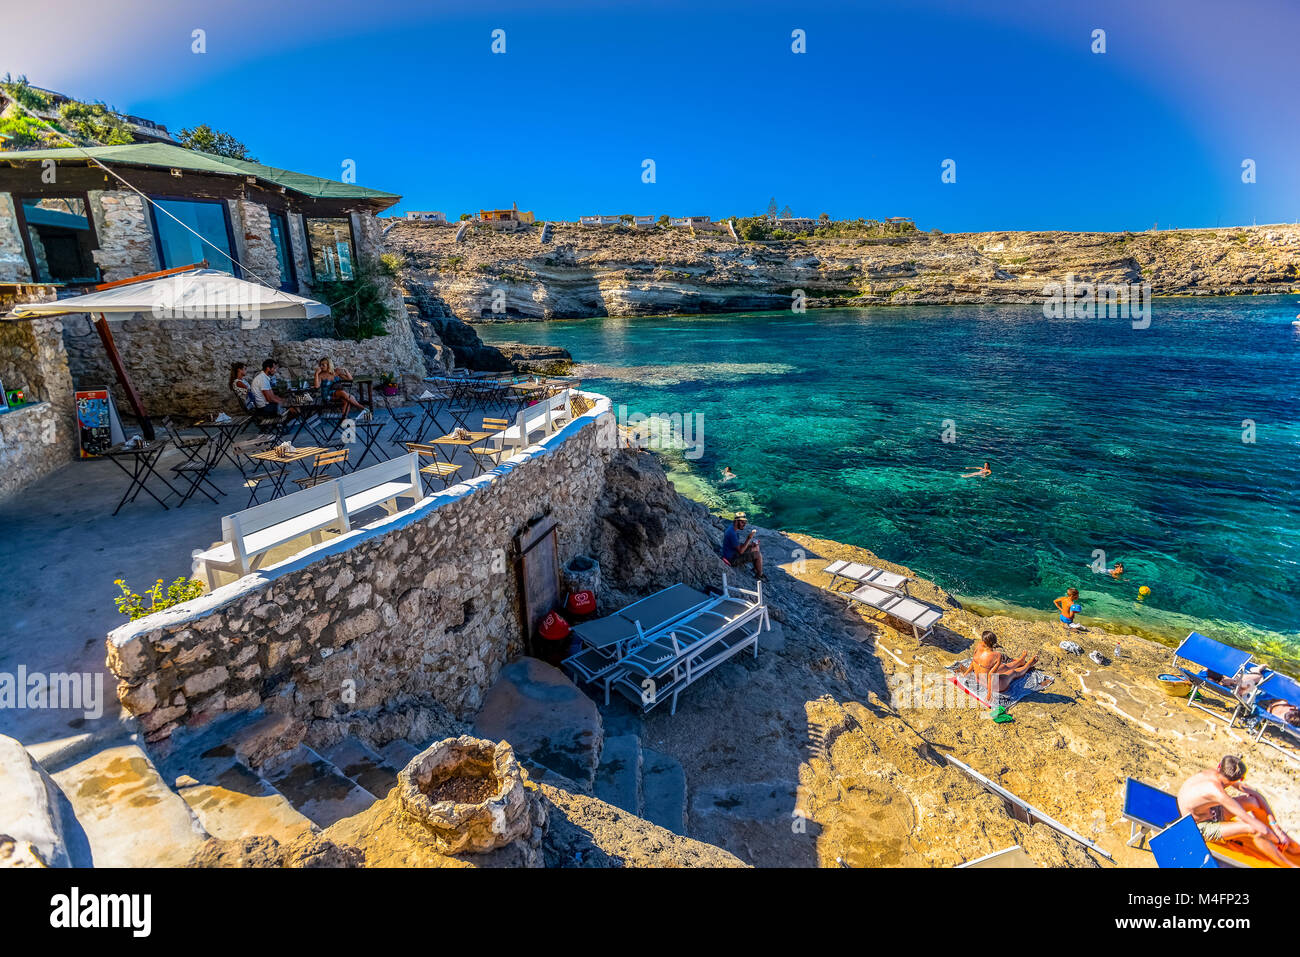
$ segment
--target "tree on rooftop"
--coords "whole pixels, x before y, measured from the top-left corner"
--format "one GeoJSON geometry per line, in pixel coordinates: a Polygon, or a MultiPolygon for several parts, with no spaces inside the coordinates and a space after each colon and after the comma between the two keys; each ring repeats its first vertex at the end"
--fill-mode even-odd
{"type": "Polygon", "coordinates": [[[819,222],[829,222],[831,218],[829,214],[825,212],[823,212],[818,216],[819,222]]]}
{"type": "Polygon", "coordinates": [[[778,209],[777,202],[773,196],[769,202],[767,209],[767,217],[770,219],[775,219],[778,214],[778,209]]]}
{"type": "Polygon", "coordinates": [[[784,219],[793,218],[794,214],[790,206],[788,204],[780,211],[780,218],[784,219]]]}
{"type": "Polygon", "coordinates": [[[212,154],[254,162],[255,158],[249,155],[248,147],[230,134],[212,129],[207,123],[193,128],[182,129],[179,134],[180,143],[183,147],[212,154]]]}

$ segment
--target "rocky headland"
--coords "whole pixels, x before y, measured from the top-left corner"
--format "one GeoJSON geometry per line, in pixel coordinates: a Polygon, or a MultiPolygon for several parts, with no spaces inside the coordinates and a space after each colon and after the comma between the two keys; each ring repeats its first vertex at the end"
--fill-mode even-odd
{"type": "MultiPolygon", "coordinates": [[[[406,260],[401,279],[415,321],[438,326],[452,318],[472,322],[789,309],[799,289],[808,308],[892,305],[1038,303],[1048,283],[1150,284],[1154,296],[1203,296],[1286,293],[1300,288],[1300,226],[1288,225],[1118,233],[1026,232],[1007,231],[954,234],[913,233],[906,236],[736,241],[726,232],[693,233],[682,228],[589,227],[563,223],[540,225],[505,231],[472,224],[457,242],[458,226],[396,221],[385,230],[388,248],[406,260]]],[[[450,335],[449,348],[470,359],[480,344],[461,333],[450,335]]]]}

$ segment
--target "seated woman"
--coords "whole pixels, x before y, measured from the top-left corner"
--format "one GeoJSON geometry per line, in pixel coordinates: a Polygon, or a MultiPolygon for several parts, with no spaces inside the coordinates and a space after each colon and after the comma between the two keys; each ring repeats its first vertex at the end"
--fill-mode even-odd
{"type": "Polygon", "coordinates": [[[345,369],[336,368],[329,357],[323,357],[319,360],[315,375],[314,385],[319,390],[322,404],[326,405],[335,404],[341,405],[345,414],[354,409],[361,413],[361,418],[369,417],[369,411],[343,388],[343,383],[352,381],[352,376],[345,369]]]}
{"type": "Polygon", "coordinates": [[[251,391],[251,387],[247,378],[247,365],[243,362],[232,362],[230,369],[228,385],[235,397],[242,412],[252,412],[256,407],[251,391]]]}
{"type": "Polygon", "coordinates": [[[962,674],[973,674],[993,693],[1005,692],[1013,682],[1028,673],[1036,662],[1037,654],[1027,659],[1024,653],[1014,659],[1008,659],[1004,653],[997,648],[998,640],[993,632],[985,629],[976,645],[971,662],[958,672],[962,674]]]}

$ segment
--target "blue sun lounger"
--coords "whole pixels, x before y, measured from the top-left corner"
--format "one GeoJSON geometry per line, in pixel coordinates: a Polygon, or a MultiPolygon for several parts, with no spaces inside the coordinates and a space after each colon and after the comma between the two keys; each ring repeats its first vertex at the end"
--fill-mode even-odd
{"type": "Polygon", "coordinates": [[[1251,724],[1257,723],[1258,731],[1254,739],[1258,744],[1266,731],[1271,728],[1290,738],[1293,743],[1300,744],[1300,729],[1281,718],[1269,713],[1266,708],[1281,699],[1300,708],[1300,683],[1278,672],[1270,672],[1261,682],[1256,691],[1253,709],[1246,717],[1246,721],[1251,724]]]}
{"type": "Polygon", "coordinates": [[[1193,631],[1179,646],[1174,653],[1174,660],[1182,659],[1200,667],[1199,671],[1193,671],[1178,665],[1178,670],[1188,677],[1194,687],[1194,691],[1188,698],[1188,704],[1232,724],[1242,707],[1233,690],[1224,686],[1220,681],[1237,677],[1252,659],[1251,654],[1221,643],[1193,631]],[[1211,691],[1236,705],[1235,713],[1229,718],[1196,702],[1197,691],[1211,691]],[[1211,677],[1211,673],[1219,677],[1211,677]]]}
{"type": "Polygon", "coordinates": [[[1224,866],[1211,854],[1194,819],[1189,815],[1181,818],[1159,833],[1150,837],[1150,848],[1160,868],[1216,868],[1224,866]]]}
{"type": "Polygon", "coordinates": [[[1130,777],[1125,781],[1122,815],[1130,824],[1130,838],[1127,843],[1129,847],[1140,846],[1143,839],[1152,833],[1161,831],[1180,817],[1175,796],[1130,777]]]}

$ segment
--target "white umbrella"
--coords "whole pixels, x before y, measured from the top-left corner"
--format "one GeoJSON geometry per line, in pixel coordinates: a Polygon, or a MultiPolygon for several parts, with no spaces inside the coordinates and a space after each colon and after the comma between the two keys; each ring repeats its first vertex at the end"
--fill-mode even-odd
{"type": "Polygon", "coordinates": [[[321,318],[331,314],[328,306],[316,301],[236,278],[228,273],[209,269],[194,269],[182,273],[126,284],[79,296],[54,301],[15,305],[10,315],[11,319],[83,313],[98,314],[109,320],[124,320],[138,314],[159,319],[266,319],[321,318]]]}
{"type": "Polygon", "coordinates": [[[227,273],[204,268],[182,269],[148,278],[122,281],[88,294],[54,301],[16,305],[6,319],[24,319],[81,313],[98,314],[100,319],[94,323],[113,367],[147,439],[155,438],[152,423],[121,359],[108,324],[109,320],[124,320],[139,315],[160,320],[179,319],[238,320],[243,328],[256,328],[261,319],[319,318],[330,315],[329,307],[319,302],[239,279],[227,273]]]}

